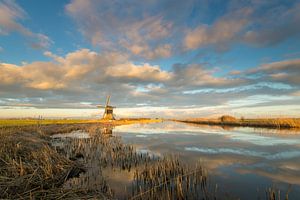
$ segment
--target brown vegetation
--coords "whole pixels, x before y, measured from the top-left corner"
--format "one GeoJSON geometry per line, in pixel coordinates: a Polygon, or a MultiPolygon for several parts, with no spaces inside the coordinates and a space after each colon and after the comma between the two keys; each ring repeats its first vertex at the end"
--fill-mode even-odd
{"type": "Polygon", "coordinates": [[[226,123],[235,122],[238,120],[234,117],[229,115],[224,115],[220,117],[221,122],[226,123]]]}
{"type": "Polygon", "coordinates": [[[233,126],[253,127],[268,128],[300,128],[300,118],[267,118],[247,119],[243,118],[239,119],[236,118],[228,115],[224,115],[217,119],[199,118],[194,119],[174,120],[175,121],[190,123],[204,124],[209,125],[233,126]]]}
{"type": "Polygon", "coordinates": [[[45,136],[37,132],[35,127],[31,127],[26,130],[17,129],[3,128],[0,131],[1,142],[0,149],[0,198],[16,199],[17,198],[39,198],[48,198],[48,199],[71,196],[74,197],[78,197],[84,193],[84,191],[64,190],[61,187],[65,181],[84,169],[80,164],[70,160],[59,154],[49,146],[45,136]]]}
{"type": "Polygon", "coordinates": [[[199,165],[193,168],[189,168],[188,166],[182,164],[177,158],[171,157],[167,157],[154,163],[145,165],[140,169],[136,169],[134,179],[131,199],[216,199],[216,191],[209,191],[208,183],[207,172],[199,165]]]}

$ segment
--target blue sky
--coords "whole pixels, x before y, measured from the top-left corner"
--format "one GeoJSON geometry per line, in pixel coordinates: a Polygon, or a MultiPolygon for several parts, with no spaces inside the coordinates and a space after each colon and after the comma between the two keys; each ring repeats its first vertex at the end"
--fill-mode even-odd
{"type": "Polygon", "coordinates": [[[107,94],[112,94],[112,102],[120,108],[116,110],[119,116],[175,116],[179,113],[184,117],[211,116],[227,113],[239,116],[298,116],[300,109],[300,13],[300,1],[294,0],[282,1],[278,0],[270,1],[245,0],[241,1],[199,0],[178,1],[171,0],[155,1],[59,0],[46,1],[30,0],[18,0],[14,1],[0,0],[0,103],[1,117],[21,117],[41,115],[51,117],[96,117],[100,112],[95,109],[95,105],[104,101],[107,94]]]}

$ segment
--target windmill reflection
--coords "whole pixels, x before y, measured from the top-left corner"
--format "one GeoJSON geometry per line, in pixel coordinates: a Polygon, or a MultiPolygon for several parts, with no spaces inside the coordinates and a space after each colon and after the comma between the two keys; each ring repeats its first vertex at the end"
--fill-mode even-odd
{"type": "Polygon", "coordinates": [[[113,128],[115,127],[111,126],[106,126],[108,127],[104,127],[101,129],[101,133],[107,135],[112,135],[113,131],[113,128]]]}

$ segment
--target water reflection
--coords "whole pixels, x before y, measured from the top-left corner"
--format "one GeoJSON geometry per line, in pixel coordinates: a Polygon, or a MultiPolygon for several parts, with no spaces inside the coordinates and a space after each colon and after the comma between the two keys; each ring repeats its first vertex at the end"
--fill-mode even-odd
{"type": "Polygon", "coordinates": [[[69,157],[73,157],[82,152],[87,156],[83,158],[87,161],[90,170],[76,179],[71,180],[66,183],[66,187],[98,187],[103,186],[103,181],[108,180],[109,190],[111,189],[117,193],[115,197],[124,197],[125,193],[130,190],[130,185],[134,177],[134,166],[129,170],[123,170],[119,168],[106,168],[101,172],[98,167],[104,163],[109,164],[110,160],[103,160],[108,153],[110,159],[116,159],[110,145],[103,148],[98,145],[112,137],[119,137],[120,143],[114,144],[118,146],[122,142],[133,145],[135,152],[139,155],[161,158],[169,154],[176,154],[184,163],[192,165],[200,161],[201,163],[208,171],[212,181],[218,184],[221,192],[229,193],[242,199],[257,199],[258,196],[265,197],[265,189],[273,185],[282,190],[282,196],[292,183],[292,191],[289,195],[290,199],[296,199],[300,194],[300,132],[298,131],[244,128],[230,128],[206,126],[171,122],[153,124],[140,124],[121,126],[115,128],[111,127],[105,127],[101,129],[101,133],[105,133],[101,137],[93,132],[78,131],[67,134],[53,136],[53,146],[65,152],[69,157]],[[73,149],[71,146],[75,144],[81,148],[73,149]]]}
{"type": "Polygon", "coordinates": [[[232,128],[228,130],[224,129],[224,127],[201,125],[190,124],[170,122],[166,122],[158,124],[148,124],[138,125],[140,124],[131,125],[116,127],[115,131],[119,133],[125,133],[138,134],[138,137],[148,137],[148,135],[169,134],[191,135],[210,134],[221,135],[229,139],[233,140],[237,140],[240,142],[246,142],[251,143],[257,145],[265,146],[269,146],[287,144],[300,145],[300,130],[283,130],[269,129],[241,128],[243,127],[232,128]]]}
{"type": "Polygon", "coordinates": [[[117,127],[113,133],[122,137],[123,141],[141,148],[145,148],[153,152],[163,154],[174,153],[172,154],[180,155],[181,159],[188,163],[193,163],[198,162],[200,158],[202,163],[206,167],[216,182],[220,185],[225,184],[227,189],[243,199],[250,199],[257,198],[256,192],[259,187],[263,197],[264,189],[274,184],[283,191],[287,191],[288,185],[292,184],[292,191],[290,194],[290,199],[296,199],[300,194],[300,130],[276,130],[272,129],[236,128],[225,129],[222,127],[217,127],[169,122],[165,122],[160,124],[154,124],[134,125],[117,127]],[[250,196],[249,191],[255,195],[256,196],[250,196]]]}
{"type": "Polygon", "coordinates": [[[99,127],[95,126],[85,131],[76,131],[66,134],[58,134],[52,136],[52,146],[56,148],[57,151],[79,164],[84,166],[85,170],[85,173],[81,173],[78,177],[67,180],[64,185],[65,188],[71,188],[81,190],[96,191],[96,194],[104,194],[109,197],[126,198],[129,193],[130,195],[130,190],[134,190],[137,186],[131,188],[131,183],[133,180],[134,174],[143,164],[148,165],[157,160],[158,156],[146,151],[145,149],[136,149],[129,145],[124,145],[120,137],[113,136],[111,135],[113,127],[99,127]]]}
{"type": "Polygon", "coordinates": [[[270,160],[281,160],[295,158],[300,157],[300,151],[288,151],[276,153],[275,154],[264,152],[254,151],[246,150],[239,148],[234,149],[232,148],[207,148],[189,147],[185,147],[185,150],[188,151],[193,151],[210,154],[231,154],[242,155],[247,156],[260,157],[270,160]]]}

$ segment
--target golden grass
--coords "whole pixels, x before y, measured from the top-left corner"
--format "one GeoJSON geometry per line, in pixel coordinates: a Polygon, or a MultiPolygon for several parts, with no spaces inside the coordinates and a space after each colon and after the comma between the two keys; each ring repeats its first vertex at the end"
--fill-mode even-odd
{"type": "Polygon", "coordinates": [[[239,119],[229,116],[223,116],[221,117],[216,119],[200,118],[189,119],[179,120],[174,120],[177,121],[191,123],[204,124],[211,125],[232,126],[254,127],[267,128],[300,128],[300,118],[265,118],[247,119],[243,118],[239,119]]]}
{"type": "Polygon", "coordinates": [[[20,126],[37,125],[41,125],[62,124],[78,124],[93,123],[97,123],[115,125],[122,125],[136,123],[150,123],[159,122],[162,120],[160,119],[141,119],[135,118],[133,119],[126,119],[114,120],[110,121],[101,119],[94,119],[90,120],[82,119],[41,119],[43,120],[37,119],[0,119],[0,127],[13,126],[20,126]]]}
{"type": "Polygon", "coordinates": [[[132,195],[131,199],[199,199],[217,199],[216,194],[209,186],[207,172],[199,164],[195,167],[191,168],[185,165],[176,158],[174,157],[166,157],[153,163],[144,165],[141,169],[136,169],[134,176],[132,195]]]}
{"type": "Polygon", "coordinates": [[[84,120],[66,119],[45,119],[41,120],[37,119],[0,119],[0,126],[19,126],[30,125],[34,125],[41,124],[39,125],[56,124],[65,124],[82,123],[88,123],[93,121],[91,120],[84,120]]]}
{"type": "Polygon", "coordinates": [[[64,197],[79,197],[83,191],[65,190],[61,188],[62,184],[76,172],[83,170],[83,167],[78,164],[59,154],[49,146],[45,136],[35,131],[37,130],[31,128],[26,130],[6,128],[1,128],[0,131],[1,142],[0,149],[0,199],[17,199],[21,198],[30,199],[51,199],[64,197]]]}

